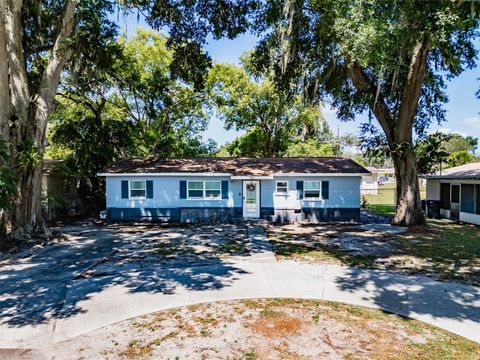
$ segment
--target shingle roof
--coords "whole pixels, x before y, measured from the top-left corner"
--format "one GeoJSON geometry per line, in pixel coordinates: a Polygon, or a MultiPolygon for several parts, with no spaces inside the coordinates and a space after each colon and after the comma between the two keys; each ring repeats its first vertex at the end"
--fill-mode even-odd
{"type": "Polygon", "coordinates": [[[439,174],[427,176],[427,178],[448,179],[454,179],[458,178],[458,179],[462,178],[464,179],[468,178],[475,179],[480,179],[480,163],[471,163],[467,164],[442,170],[443,171],[439,174]]]}
{"type": "Polygon", "coordinates": [[[120,160],[100,171],[100,175],[117,174],[176,173],[227,173],[236,176],[270,176],[276,173],[322,173],[363,174],[369,174],[369,171],[352,160],[347,158],[331,157],[285,158],[222,158],[218,157],[212,158],[202,158],[133,158],[120,160]]]}

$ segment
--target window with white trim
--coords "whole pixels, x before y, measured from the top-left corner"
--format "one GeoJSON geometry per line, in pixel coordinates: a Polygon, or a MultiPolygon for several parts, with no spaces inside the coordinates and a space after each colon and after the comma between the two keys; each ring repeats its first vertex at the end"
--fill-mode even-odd
{"type": "Polygon", "coordinates": [[[129,181],[129,197],[133,199],[142,199],[146,198],[146,181],[142,180],[133,180],[129,181]]]}
{"type": "Polygon", "coordinates": [[[187,181],[187,199],[221,199],[221,181],[187,181]]]}
{"type": "Polygon", "coordinates": [[[277,193],[286,194],[288,193],[288,181],[277,181],[276,184],[276,191],[277,193]]]}
{"type": "Polygon", "coordinates": [[[313,199],[311,198],[317,199],[321,198],[321,181],[305,181],[304,184],[304,198],[309,199],[307,198],[313,199]]]}

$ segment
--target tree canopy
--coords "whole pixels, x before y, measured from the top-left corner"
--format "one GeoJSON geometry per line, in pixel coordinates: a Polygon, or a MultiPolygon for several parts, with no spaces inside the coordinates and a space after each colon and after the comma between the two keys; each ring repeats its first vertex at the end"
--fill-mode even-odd
{"type": "Polygon", "coordinates": [[[395,167],[397,182],[397,212],[394,219],[394,224],[411,225],[424,223],[424,218],[420,206],[420,194],[418,186],[418,174],[413,142],[414,133],[424,137],[431,122],[442,122],[446,118],[443,105],[448,99],[445,89],[446,81],[475,65],[476,50],[473,41],[477,35],[479,22],[478,9],[475,3],[443,1],[393,1],[359,0],[341,1],[318,0],[302,1],[269,2],[267,21],[271,30],[260,43],[254,54],[254,64],[263,69],[274,67],[278,86],[292,89],[315,101],[326,95],[331,97],[339,119],[352,121],[358,113],[367,112],[376,119],[385,139],[395,167]]]}
{"type": "MultiPolygon", "coordinates": [[[[243,67],[229,64],[218,64],[213,67],[208,76],[207,85],[210,101],[216,111],[215,113],[224,123],[226,128],[247,131],[227,146],[229,154],[236,156],[273,157],[296,153],[300,155],[299,151],[289,150],[292,145],[311,140],[321,143],[332,139],[332,134],[323,116],[319,106],[305,104],[299,96],[292,97],[287,92],[279,91],[266,74],[257,74],[257,80],[248,70],[248,57],[244,57],[243,67]]],[[[324,148],[316,147],[314,152],[319,153],[324,148]]]]}

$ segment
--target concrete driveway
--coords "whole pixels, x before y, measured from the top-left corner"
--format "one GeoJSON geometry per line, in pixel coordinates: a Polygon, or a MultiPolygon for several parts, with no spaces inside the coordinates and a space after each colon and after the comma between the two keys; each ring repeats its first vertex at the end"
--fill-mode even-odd
{"type": "MultiPolygon", "coordinates": [[[[0,348],[52,349],[62,341],[110,324],[155,311],[197,303],[232,299],[285,297],[330,300],[383,309],[435,325],[480,343],[480,289],[462,284],[438,282],[422,276],[405,276],[393,272],[365,270],[334,265],[311,265],[292,262],[276,262],[262,228],[254,225],[246,230],[250,248],[249,256],[216,257],[192,266],[181,262],[176,266],[171,261],[167,264],[151,262],[128,263],[118,267],[103,260],[116,249],[126,250],[142,236],[149,235],[149,230],[125,231],[111,227],[81,228],[66,228],[67,232],[75,235],[71,242],[52,246],[31,257],[0,267],[0,348]]],[[[158,233],[161,229],[150,228],[158,233]]]]}

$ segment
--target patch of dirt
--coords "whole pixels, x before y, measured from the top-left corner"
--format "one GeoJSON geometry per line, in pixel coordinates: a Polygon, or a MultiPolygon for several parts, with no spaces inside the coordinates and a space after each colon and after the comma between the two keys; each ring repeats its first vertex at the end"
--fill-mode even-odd
{"type": "Polygon", "coordinates": [[[152,314],[106,327],[57,345],[54,352],[57,358],[80,359],[100,358],[113,359],[308,359],[314,358],[329,359],[359,358],[364,359],[394,359],[413,358],[420,359],[445,358],[478,359],[480,355],[480,345],[425,324],[379,311],[336,303],[287,299],[232,301],[195,305],[152,314]]]}
{"type": "Polygon", "coordinates": [[[396,244],[388,239],[384,233],[384,226],[374,225],[370,228],[366,226],[354,226],[347,224],[335,224],[310,226],[306,226],[302,224],[278,226],[270,226],[268,229],[268,237],[273,243],[276,254],[287,258],[292,257],[296,260],[311,260],[312,255],[317,261],[328,262],[341,262],[345,255],[356,257],[369,257],[373,258],[389,256],[396,253],[397,249],[396,244]],[[323,252],[326,256],[319,256],[313,252],[317,250],[323,252]]]}

